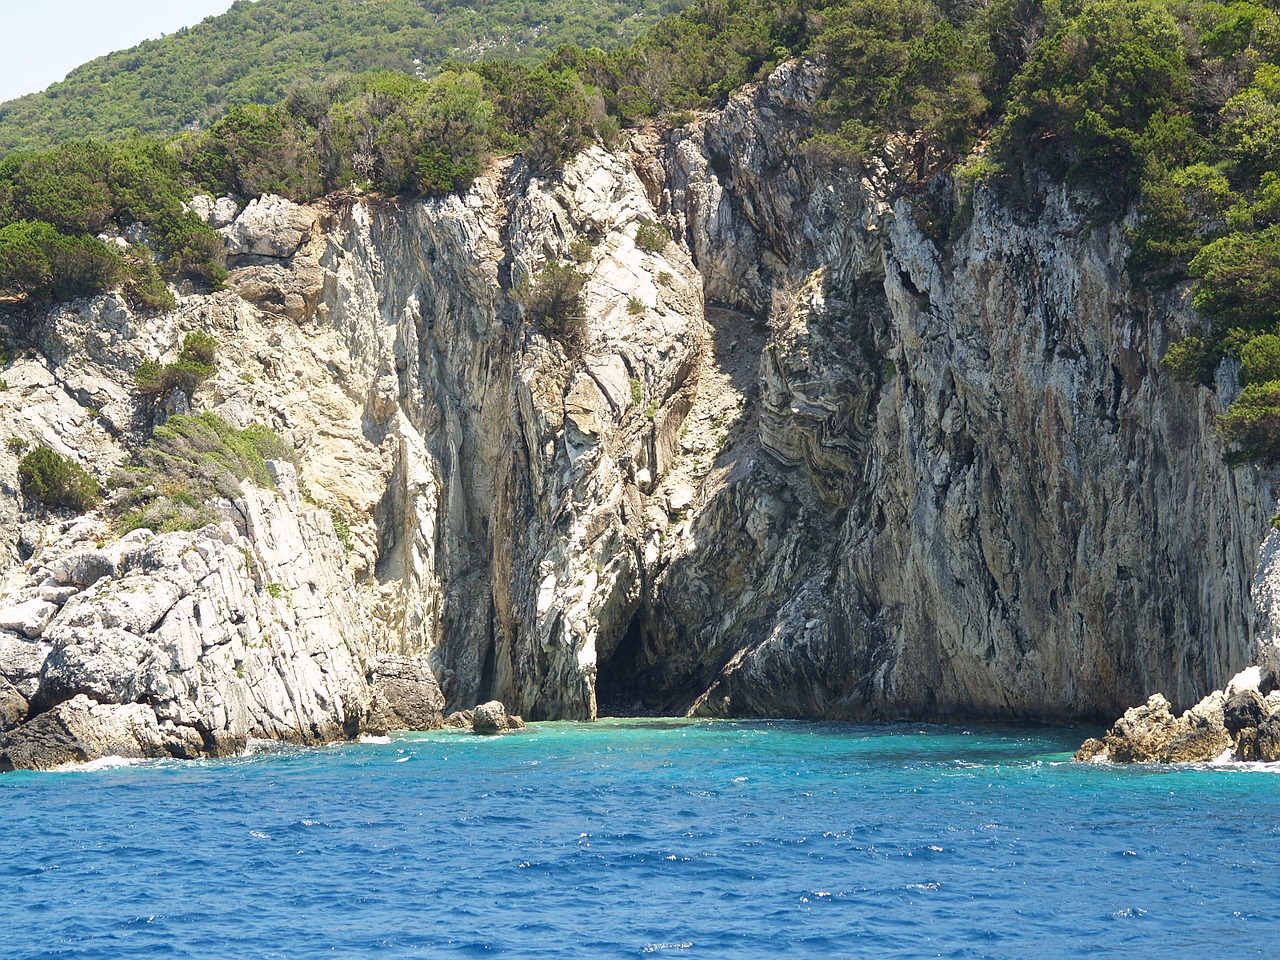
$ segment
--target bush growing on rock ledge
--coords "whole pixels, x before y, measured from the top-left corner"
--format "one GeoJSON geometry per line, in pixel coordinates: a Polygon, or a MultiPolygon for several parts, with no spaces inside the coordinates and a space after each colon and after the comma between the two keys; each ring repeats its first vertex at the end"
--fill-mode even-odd
{"type": "Polygon", "coordinates": [[[19,463],[18,473],[21,489],[28,499],[48,507],[63,508],[84,512],[97,506],[101,500],[101,492],[98,484],[80,465],[63,457],[49,447],[42,445],[28,452],[19,463]]]}
{"type": "Polygon", "coordinates": [[[199,385],[216,373],[218,342],[214,337],[201,331],[195,331],[186,336],[176,362],[163,365],[154,361],[144,361],[135,373],[134,380],[137,391],[146,400],[152,403],[164,402],[173,392],[181,390],[189,399],[199,385]]]}
{"type": "Polygon", "coordinates": [[[238,429],[215,414],[207,413],[173,416],[156,431],[131,465],[118,472],[112,481],[120,493],[112,507],[118,513],[121,532],[144,527],[162,532],[196,529],[218,518],[212,504],[219,499],[232,500],[240,495],[240,482],[246,479],[263,488],[275,487],[266,459],[296,461],[296,454],[278,434],[259,423],[238,429]]]}
{"type": "Polygon", "coordinates": [[[586,274],[570,266],[552,263],[548,265],[529,282],[520,283],[512,293],[513,298],[525,308],[531,318],[540,325],[546,335],[572,350],[581,348],[585,341],[586,327],[581,295],[587,279],[586,274]]]}

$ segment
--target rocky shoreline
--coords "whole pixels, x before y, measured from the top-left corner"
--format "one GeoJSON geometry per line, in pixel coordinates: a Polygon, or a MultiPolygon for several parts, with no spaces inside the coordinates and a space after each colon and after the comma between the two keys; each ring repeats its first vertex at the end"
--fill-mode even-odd
{"type": "Polygon", "coordinates": [[[1167,699],[1161,694],[1152,695],[1145,704],[1130,708],[1101,739],[1088,738],[1075,755],[1076,762],[1155,763],[1163,764],[1222,761],[1269,762],[1280,760],[1280,689],[1271,689],[1264,695],[1260,668],[1243,671],[1223,691],[1215,691],[1179,716],[1173,712],[1167,699]]]}
{"type": "Polygon", "coordinates": [[[36,313],[0,306],[13,351],[0,402],[0,765],[33,765],[108,749],[177,756],[234,754],[251,737],[315,744],[398,727],[421,727],[491,699],[530,719],[595,719],[602,703],[642,714],[871,720],[908,716],[1072,723],[1119,712],[1158,689],[1169,697],[1112,734],[1108,755],[1202,756],[1215,748],[1266,752],[1266,717],[1233,733],[1212,704],[1173,717],[1249,664],[1274,659],[1280,547],[1270,475],[1225,464],[1216,418],[1238,389],[1228,361],[1214,390],[1172,382],[1159,367],[1169,343],[1200,327],[1185,291],[1153,296],[1128,284],[1124,225],[1098,225],[1063,183],[1035,183],[1035,218],[981,184],[969,193],[939,170],[920,193],[918,159],[896,148],[864,176],[833,176],[803,149],[822,76],[812,65],[790,63],[679,129],[632,131],[616,149],[594,143],[552,176],[503,157],[463,193],[409,203],[349,194],[302,207],[280,197],[203,199],[196,207],[226,239],[228,288],[203,295],[181,289],[176,311],[149,315],[113,294],[36,313]],[[156,420],[134,387],[142,364],[171,364],[195,331],[218,341],[219,369],[173,406],[272,431],[292,454],[210,505],[218,519],[198,529],[133,530],[98,512],[72,519],[23,501],[16,478],[21,450],[46,446],[106,481],[145,445],[156,420]],[[570,340],[524,306],[521,293],[553,266],[581,274],[580,323],[570,340]],[[1177,748],[1126,748],[1125,729],[1169,728],[1177,748]]]}

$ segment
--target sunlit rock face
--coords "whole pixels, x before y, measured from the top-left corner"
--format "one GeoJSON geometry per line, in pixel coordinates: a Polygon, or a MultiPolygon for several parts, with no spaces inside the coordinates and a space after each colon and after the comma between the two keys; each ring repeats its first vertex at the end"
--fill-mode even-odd
{"type": "Polygon", "coordinates": [[[277,430],[297,452],[297,464],[273,463],[274,490],[246,485],[205,530],[119,534],[107,517],[47,516],[17,491],[18,443],[0,448],[0,545],[7,568],[0,592],[0,764],[33,765],[95,755],[77,736],[145,756],[233,752],[254,736],[315,742],[403,725],[436,725],[444,714],[495,699],[530,720],[640,711],[820,717],[1110,718],[1159,690],[1181,710],[1272,649],[1273,550],[1260,552],[1275,505],[1266,475],[1224,465],[1214,420],[1234,388],[1227,370],[1216,392],[1172,382],[1157,366],[1169,343],[1199,325],[1184,296],[1134,290],[1126,276],[1123,227],[1098,222],[1082,199],[1047,181],[1017,210],[983,187],[966,197],[945,174],[913,179],[910,143],[861,175],[817,165],[803,148],[819,75],[794,63],[684,128],[585,151],[554,176],[502,159],[464,194],[412,203],[345,197],[303,207],[275,197],[194,204],[227,237],[231,274],[227,291],[185,296],[172,314],[139,316],[114,295],[8,321],[23,357],[7,370],[0,429],[27,444],[45,443],[106,479],[158,420],[182,409],[143,410],[130,384],[142,360],[173,360],[185,332],[207,330],[221,343],[219,373],[182,404],[277,430]],[[521,305],[552,262],[586,276],[567,340],[521,305]]]}

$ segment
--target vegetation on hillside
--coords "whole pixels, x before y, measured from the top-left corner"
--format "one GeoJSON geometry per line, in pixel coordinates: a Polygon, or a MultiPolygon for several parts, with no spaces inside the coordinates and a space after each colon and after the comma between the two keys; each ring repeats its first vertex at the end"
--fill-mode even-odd
{"type": "Polygon", "coordinates": [[[101,491],[96,481],[79,464],[65,458],[47,446],[41,445],[25,454],[18,465],[19,483],[25,498],[46,507],[61,508],[82,512],[94,508],[101,500],[101,491]]]}
{"type": "MultiPolygon", "coordinates": [[[[594,136],[611,143],[622,128],[716,103],[792,55],[819,55],[827,72],[808,148],[821,160],[854,167],[892,143],[908,190],[962,158],[961,184],[985,178],[1013,204],[1032,206],[1044,177],[1068,179],[1101,220],[1137,211],[1131,230],[1133,275],[1151,288],[1191,280],[1206,331],[1171,348],[1164,366],[1177,378],[1207,383],[1223,356],[1241,358],[1245,391],[1221,422],[1239,457],[1280,460],[1280,365],[1272,365],[1280,323],[1280,20],[1274,0],[699,0],[622,47],[562,46],[538,62],[451,60],[429,81],[393,71],[292,81],[278,102],[237,105],[207,130],[163,143],[138,137],[112,147],[86,141],[0,160],[0,289],[50,298],[91,291],[125,280],[144,304],[161,273],[219,282],[216,237],[181,207],[180,198],[195,187],[247,197],[271,190],[301,201],[348,187],[410,197],[464,189],[493,155],[520,152],[536,170],[550,171],[594,136]],[[122,253],[95,238],[97,231],[120,232],[137,220],[149,238],[122,253]]],[[[580,273],[554,265],[515,294],[548,332],[572,342],[580,273]]],[[[647,249],[667,242],[657,228],[645,224],[636,241],[647,249]]],[[[964,225],[937,223],[940,239],[964,225]]],[[[384,14],[400,0],[375,5],[384,14]]]]}
{"type": "Polygon", "coordinates": [[[121,284],[135,306],[152,309],[173,307],[173,299],[159,274],[193,277],[216,286],[224,279],[222,237],[183,206],[190,193],[189,180],[176,153],[161,142],[133,137],[121,144],[107,145],[91,141],[74,142],[40,153],[17,153],[0,160],[0,291],[54,301],[94,293],[121,284]],[[119,246],[98,240],[99,234],[119,234],[137,226],[148,242],[119,246]]]}
{"type": "Polygon", "coordinates": [[[233,500],[241,495],[240,482],[247,479],[261,488],[275,489],[266,459],[296,461],[296,453],[277,433],[257,423],[240,430],[211,412],[198,414],[173,416],[155,430],[128,465],[117,471],[112,481],[114,490],[111,506],[121,532],[144,527],[160,532],[197,529],[219,518],[214,505],[218,499],[233,500]]]}
{"type": "Polygon", "coordinates": [[[45,91],[0,105],[0,155],[15,149],[42,149],[77,138],[119,139],[132,131],[163,137],[208,126],[233,106],[280,103],[295,84],[347,73],[386,71],[429,74],[445,59],[510,58],[530,65],[563,44],[610,47],[633,38],[660,16],[676,12],[685,0],[376,0],[240,0],[226,13],[157,40],[88,62],[45,91]]]}

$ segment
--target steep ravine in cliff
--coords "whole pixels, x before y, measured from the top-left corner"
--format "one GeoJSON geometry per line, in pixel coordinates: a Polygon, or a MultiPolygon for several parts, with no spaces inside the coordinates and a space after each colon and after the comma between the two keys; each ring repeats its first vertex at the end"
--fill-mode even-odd
{"type": "Polygon", "coordinates": [[[229,752],[254,736],[317,742],[369,729],[437,723],[441,712],[495,697],[533,720],[637,711],[811,717],[1108,719],[1157,690],[1187,707],[1270,648],[1270,607],[1250,594],[1276,502],[1262,472],[1224,466],[1214,418],[1231,393],[1229,376],[1213,392],[1171,382],[1157,367],[1168,343],[1200,322],[1177,293],[1154,297],[1128,284],[1122,227],[1101,225],[1062,188],[1046,183],[1037,213],[1015,212],[980,187],[969,211],[945,178],[923,199],[895,188],[891,169],[864,180],[819,172],[799,150],[818,77],[792,64],[682,130],[634,136],[628,150],[589,149],[550,180],[504,160],[463,195],[407,204],[348,198],[303,208],[272,198],[203,208],[227,234],[233,269],[227,292],[186,296],[172,315],[139,317],[115,296],[7,320],[22,356],[6,370],[0,417],[6,436],[47,443],[106,477],[147,425],[128,384],[142,359],[172,359],[185,331],[207,329],[221,342],[221,369],[194,399],[234,424],[267,423],[297,449],[299,465],[275,464],[276,492],[248,487],[220,527],[117,540],[103,521],[44,517],[16,493],[16,449],[0,449],[0,473],[11,487],[0,521],[6,568],[0,603],[0,765],[87,757],[90,742],[142,754],[229,752]],[[512,286],[577,253],[585,273],[585,345],[579,354],[544,336],[511,299],[512,286]],[[635,235],[648,219],[666,224],[676,239],[657,252],[635,235]],[[952,241],[931,225],[938,211],[968,220],[952,241]],[[348,550],[333,517],[350,525],[348,550]]]}

